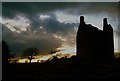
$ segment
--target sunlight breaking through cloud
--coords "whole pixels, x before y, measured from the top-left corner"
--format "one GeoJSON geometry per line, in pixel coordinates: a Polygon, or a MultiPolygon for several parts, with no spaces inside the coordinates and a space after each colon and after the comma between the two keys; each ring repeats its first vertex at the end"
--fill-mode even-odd
{"type": "Polygon", "coordinates": [[[76,15],[69,14],[62,12],[59,11],[55,12],[55,14],[57,18],[57,20],[61,23],[78,23],[79,21],[78,16],[76,15]]]}
{"type": "Polygon", "coordinates": [[[69,54],[76,55],[76,48],[65,44],[62,44],[62,46],[56,49],[61,51],[59,52],[62,54],[69,54]]]}
{"type": "MultiPolygon", "coordinates": [[[[73,46],[68,45],[66,44],[62,44],[61,47],[56,48],[57,51],[55,53],[51,54],[47,54],[34,56],[34,59],[31,60],[32,63],[41,63],[45,62],[49,60],[50,61],[55,57],[59,58],[57,59],[64,58],[69,58],[76,55],[76,48],[73,46]]],[[[29,63],[30,62],[29,59],[25,58],[24,59],[18,58],[16,59],[18,59],[17,63],[29,63]]],[[[10,63],[12,63],[13,60],[11,59],[10,63]]]]}
{"type": "Polygon", "coordinates": [[[57,39],[59,39],[64,42],[66,41],[66,39],[59,35],[55,34],[52,35],[57,39]]]}
{"type": "Polygon", "coordinates": [[[19,33],[22,31],[27,31],[27,29],[30,25],[30,21],[24,17],[22,16],[17,16],[13,19],[7,19],[3,18],[2,20],[2,24],[3,24],[7,27],[12,31],[19,33]]]}

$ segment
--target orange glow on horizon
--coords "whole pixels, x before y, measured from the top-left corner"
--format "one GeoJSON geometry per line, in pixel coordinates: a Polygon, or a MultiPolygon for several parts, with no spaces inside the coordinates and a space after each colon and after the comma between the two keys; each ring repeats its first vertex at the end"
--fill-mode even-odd
{"type": "MultiPolygon", "coordinates": [[[[65,44],[62,44],[62,46],[58,48],[55,49],[60,51],[57,52],[52,54],[38,55],[33,57],[35,58],[31,60],[31,63],[37,63],[35,62],[40,63],[41,63],[45,62],[49,60],[50,61],[55,57],[59,58],[57,59],[64,58],[69,58],[75,55],[76,55],[76,51],[75,46],[73,47],[69,45],[65,44]]],[[[30,60],[25,58],[23,59],[19,58],[16,63],[29,63],[30,61],[30,60]]],[[[10,61],[10,63],[11,63],[11,62],[10,61]]]]}

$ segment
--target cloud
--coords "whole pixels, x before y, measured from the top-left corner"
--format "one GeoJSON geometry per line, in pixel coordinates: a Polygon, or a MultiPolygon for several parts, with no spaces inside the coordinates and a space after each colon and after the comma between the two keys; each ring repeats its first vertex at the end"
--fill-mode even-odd
{"type": "Polygon", "coordinates": [[[44,53],[42,54],[50,52],[52,50],[53,50],[61,45],[61,41],[53,37],[51,34],[47,33],[37,32],[40,34],[37,34],[31,31],[28,31],[24,32],[24,31],[20,33],[14,32],[13,32],[9,29],[7,28],[9,27],[3,26],[3,40],[7,41],[7,42],[9,45],[11,49],[11,52],[14,53],[20,54],[24,51],[23,50],[29,47],[38,47],[36,48],[40,49],[41,53],[44,53]]]}
{"type": "MultiPolygon", "coordinates": [[[[12,49],[12,53],[20,53],[20,55],[23,51],[25,49],[29,47],[36,47],[40,49],[43,54],[50,52],[50,51],[55,49],[59,47],[64,43],[62,42],[67,42],[65,43],[71,44],[71,41],[74,40],[75,36],[74,37],[70,37],[73,33],[74,31],[74,27],[78,24],[72,23],[62,23],[58,21],[53,17],[49,17],[51,18],[44,19],[42,22],[40,18],[39,21],[41,22],[34,22],[34,24],[41,23],[43,24],[37,25],[39,26],[35,28],[35,25],[31,25],[30,23],[30,26],[24,25],[25,27],[22,28],[25,28],[27,26],[28,27],[26,31],[20,31],[20,29],[15,29],[14,24],[16,25],[15,22],[19,22],[21,18],[20,17],[18,21],[14,21],[14,19],[10,20],[9,19],[7,20],[6,18],[5,22],[8,24],[3,23],[3,40],[6,40],[11,48],[12,49]],[[12,22],[12,23],[10,22],[11,20],[12,22]],[[70,40],[69,37],[71,38],[70,40]],[[9,38],[8,36],[9,34],[9,38]],[[12,25],[9,25],[10,24],[12,25]]],[[[25,23],[21,23],[21,24],[17,26],[16,27],[20,28],[18,27],[22,24],[23,24],[25,23]]],[[[24,20],[26,20],[25,18],[24,20]]],[[[26,22],[25,24],[27,24],[26,22]]],[[[23,27],[20,27],[21,28],[23,27]]]]}
{"type": "Polygon", "coordinates": [[[48,2],[39,2],[41,3],[31,2],[33,3],[28,2],[24,3],[24,2],[19,3],[15,2],[13,3],[9,3],[3,2],[3,8],[2,6],[3,13],[2,11],[4,22],[6,23],[2,23],[3,25],[3,39],[7,41],[9,44],[11,48],[12,53],[22,53],[23,50],[29,47],[36,47],[40,49],[41,51],[41,53],[47,53],[50,51],[55,49],[65,43],[66,44],[73,45],[74,47],[76,39],[75,38],[76,33],[79,23],[79,16],[81,15],[85,15],[86,22],[90,22],[88,23],[94,22],[94,24],[98,26],[98,25],[102,24],[102,18],[100,17],[106,17],[106,16],[111,18],[110,23],[115,24],[112,26],[116,27],[117,22],[116,24],[117,19],[118,11],[117,12],[118,3],[87,3],[81,2],[83,3],[75,2],[70,3],[64,2],[60,3],[56,2],[52,3],[48,2]],[[4,24],[7,23],[9,24],[4,24]]]}
{"type": "MultiPolygon", "coordinates": [[[[102,14],[105,14],[114,19],[117,18],[118,18],[118,7],[119,3],[117,2],[71,2],[73,3],[67,2],[53,2],[55,3],[49,2],[22,2],[18,3],[18,2],[11,3],[3,2],[2,11],[3,9],[2,14],[3,12],[3,17],[8,18],[12,18],[12,19],[18,15],[22,15],[31,21],[31,25],[33,26],[33,29],[40,26],[41,25],[40,14],[41,16],[45,15],[50,16],[55,18],[54,12],[58,12],[57,14],[56,16],[59,18],[59,22],[60,20],[61,22],[60,18],[61,17],[63,17],[63,16],[60,15],[62,14],[66,15],[67,19],[65,17],[64,20],[69,20],[70,22],[74,22],[72,21],[74,20],[75,16],[86,15],[89,16],[94,15],[98,16],[102,14]],[[73,16],[74,16],[74,18],[72,17],[72,19],[69,17],[67,17],[67,16],[73,16]],[[65,12],[60,14],[59,12],[65,12]]],[[[63,18],[62,18],[61,18],[62,20],[63,20],[64,19],[63,18]]]]}
{"type": "Polygon", "coordinates": [[[72,22],[76,22],[75,19],[81,15],[85,15],[89,16],[94,15],[98,16],[102,14],[103,15],[105,14],[106,15],[112,18],[113,18],[113,20],[116,18],[118,18],[118,7],[119,3],[117,2],[100,2],[102,3],[98,2],[71,2],[73,3],[67,2],[53,2],[55,3],[49,2],[37,2],[39,3],[34,2],[30,3],[32,2],[19,2],[21,3],[16,2],[12,3],[8,3],[4,2],[3,5],[2,10],[3,8],[3,17],[8,18],[12,18],[12,19],[14,18],[18,15],[22,15],[28,19],[29,19],[31,27],[33,27],[33,29],[35,29],[39,27],[43,22],[41,22],[42,20],[40,17],[44,16],[45,19],[45,16],[49,16],[48,19],[51,15],[52,18],[56,19],[61,22],[65,22],[69,23],[72,22]],[[53,13],[57,12],[56,15],[53,13]],[[71,19],[70,16],[73,16],[71,19]],[[63,14],[65,15],[62,15],[63,14]]]}
{"type": "Polygon", "coordinates": [[[2,23],[8,27],[11,31],[21,32],[22,31],[27,31],[27,29],[30,25],[30,21],[27,19],[21,16],[18,16],[13,19],[4,19],[3,17],[2,22],[2,23]]]}
{"type": "Polygon", "coordinates": [[[115,8],[117,8],[119,3],[117,2],[109,2],[105,3],[95,2],[96,3],[90,2],[71,2],[73,3],[67,2],[53,2],[55,3],[49,2],[31,2],[33,3],[29,2],[19,2],[21,3],[15,2],[11,3],[3,2],[2,7],[3,11],[3,15],[4,17],[8,17],[12,18],[12,17],[16,16],[16,14],[32,15],[34,15],[38,13],[42,13],[40,12],[44,13],[57,10],[64,10],[75,14],[76,13],[86,14],[93,13],[106,12],[114,14],[116,14],[117,9],[115,8]]]}
{"type": "Polygon", "coordinates": [[[43,13],[46,12],[44,13],[56,10],[61,9],[72,7],[75,7],[79,4],[77,3],[66,3],[60,2],[62,3],[56,2],[52,3],[48,2],[31,2],[33,3],[29,2],[19,2],[21,3],[15,2],[11,3],[3,2],[3,8],[2,6],[3,12],[3,16],[6,17],[12,18],[12,17],[16,16],[16,14],[32,15],[34,14],[35,16],[35,14],[43,12],[43,13]]]}
{"type": "Polygon", "coordinates": [[[55,12],[56,18],[57,20],[62,23],[79,23],[79,15],[75,15],[62,12],[63,11],[59,12],[61,11],[57,11],[55,12]]]}
{"type": "Polygon", "coordinates": [[[47,32],[51,32],[54,33],[59,32],[63,34],[67,34],[69,32],[76,26],[78,25],[75,23],[62,23],[58,21],[55,19],[48,19],[45,21],[44,22],[43,26],[46,28],[47,32]]]}

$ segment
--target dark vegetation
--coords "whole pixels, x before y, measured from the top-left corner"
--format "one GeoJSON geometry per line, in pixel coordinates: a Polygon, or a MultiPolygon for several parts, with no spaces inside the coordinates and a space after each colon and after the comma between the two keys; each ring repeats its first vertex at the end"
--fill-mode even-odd
{"type": "Polygon", "coordinates": [[[31,64],[31,60],[34,58],[32,57],[38,54],[39,54],[39,49],[35,48],[27,48],[29,49],[25,49],[23,53],[23,56],[28,58],[30,61],[31,64]]]}
{"type": "Polygon", "coordinates": [[[9,63],[8,59],[11,57],[10,54],[10,49],[8,45],[5,41],[2,41],[2,64],[5,65],[9,63]]]}
{"type": "Polygon", "coordinates": [[[40,81],[57,80],[89,80],[112,80],[112,81],[116,80],[120,80],[119,76],[120,74],[120,59],[119,61],[115,60],[115,62],[111,63],[96,63],[84,62],[81,60],[77,61],[79,60],[75,57],[73,57],[69,59],[59,59],[55,58],[51,61],[48,61],[44,63],[30,63],[24,64],[26,63],[21,64],[17,64],[17,63],[10,64],[5,68],[3,68],[3,80],[27,80],[40,81]]]}

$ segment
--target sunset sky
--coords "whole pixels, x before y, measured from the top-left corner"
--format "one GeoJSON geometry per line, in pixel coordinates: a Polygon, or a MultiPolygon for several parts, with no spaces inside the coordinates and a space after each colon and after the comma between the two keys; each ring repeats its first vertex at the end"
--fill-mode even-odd
{"type": "Polygon", "coordinates": [[[50,52],[50,51],[65,45],[66,46],[75,48],[76,42],[76,34],[79,24],[79,18],[82,14],[85,18],[85,22],[88,24],[91,24],[96,27],[97,27],[102,30],[103,21],[102,23],[103,18],[108,18],[108,23],[111,24],[114,30],[114,43],[115,51],[118,51],[118,39],[120,35],[120,34],[118,31],[118,3],[116,2],[98,3],[96,2],[92,3],[74,2],[65,2],[61,3],[53,2],[55,3],[49,2],[44,2],[46,3],[40,2],[36,2],[38,3],[32,2],[26,2],[21,3],[16,2],[16,3],[3,2],[2,5],[2,21],[0,21],[0,22],[2,25],[3,31],[2,29],[2,34],[3,40],[5,40],[8,44],[10,47],[12,55],[13,54],[22,54],[23,50],[30,47],[35,47],[41,50],[41,54],[46,54],[50,52]]]}

